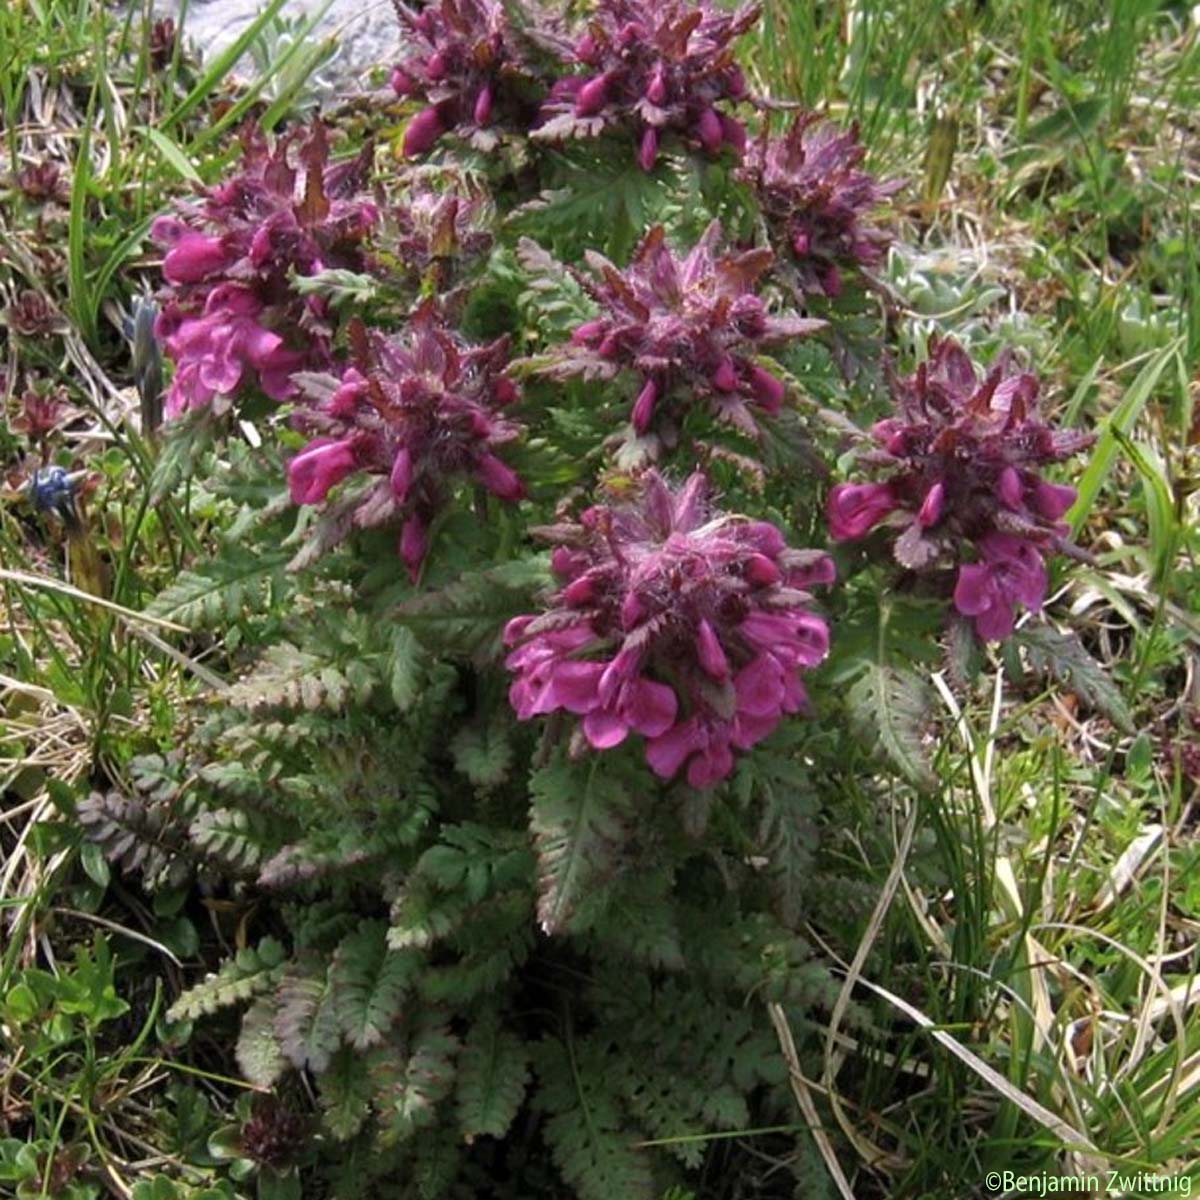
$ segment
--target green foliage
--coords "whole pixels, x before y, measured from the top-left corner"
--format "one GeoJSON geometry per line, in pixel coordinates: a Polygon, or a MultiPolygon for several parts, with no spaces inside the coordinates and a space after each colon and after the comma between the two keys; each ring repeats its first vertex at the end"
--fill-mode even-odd
{"type": "Polygon", "coordinates": [[[173,1021],[189,1019],[215,1012],[222,1008],[241,1003],[272,988],[283,977],[286,955],[284,947],[275,938],[265,938],[254,948],[244,947],[214,975],[183,993],[168,1010],[168,1018],[173,1021]]]}
{"type": "Polygon", "coordinates": [[[1089,706],[1104,715],[1122,732],[1132,732],[1134,725],[1132,715],[1118,686],[1104,669],[1088,652],[1075,633],[1061,631],[1048,624],[1028,626],[1018,631],[1013,640],[1014,647],[1024,650],[1031,670],[1042,676],[1053,680],[1076,695],[1089,706]]]}

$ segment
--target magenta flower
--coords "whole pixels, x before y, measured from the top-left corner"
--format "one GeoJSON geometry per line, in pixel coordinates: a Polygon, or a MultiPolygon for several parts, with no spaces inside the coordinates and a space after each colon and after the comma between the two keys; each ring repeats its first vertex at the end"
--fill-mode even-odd
{"type": "Polygon", "coordinates": [[[492,127],[519,106],[522,87],[518,81],[526,72],[503,4],[496,0],[437,0],[416,11],[401,3],[395,4],[404,29],[404,56],[392,72],[391,85],[397,96],[419,98],[427,105],[411,119],[402,145],[405,156],[422,157],[447,131],[471,141],[479,150],[490,150],[496,142],[492,127]]]}
{"type": "Polygon", "coordinates": [[[866,153],[858,140],[857,129],[843,130],[811,113],[798,115],[785,135],[771,138],[764,124],[763,133],[749,148],[739,175],[754,187],[771,237],[798,291],[836,298],[842,290],[842,273],[848,269],[879,264],[890,241],[889,235],[869,221],[869,213],[904,186],[898,179],[882,183],[859,167],[866,153]]]}
{"type": "Polygon", "coordinates": [[[571,344],[556,349],[545,371],[553,377],[614,378],[622,369],[636,372],[641,386],[630,415],[638,436],[670,417],[679,419],[684,406],[702,400],[721,418],[753,437],[759,433],[753,412],[778,413],[785,395],[784,382],[754,359],[766,347],[820,328],[823,321],[770,314],[753,288],[772,260],[769,252],[761,249],[717,254],[722,231],[715,220],[692,250],[681,260],[668,248],[662,226],[653,228],[640,244],[629,267],[622,272],[597,253],[587,256],[600,281],[580,275],[580,282],[602,309],[601,315],[575,329],[571,344]]]}
{"type": "Polygon", "coordinates": [[[358,471],[379,477],[375,485],[346,498],[346,522],[362,528],[400,522],[398,549],[415,581],[426,554],[430,521],[449,501],[459,480],[472,480],[507,502],[524,496],[522,481],[496,452],[520,434],[519,427],[501,411],[518,396],[514,384],[502,374],[509,356],[507,338],[485,346],[470,346],[444,324],[431,302],[424,304],[400,334],[391,336],[351,326],[354,363],[327,399],[297,414],[297,425],[318,436],[288,464],[292,500],[303,505],[323,502],[332,486],[358,471]]]}
{"type": "Polygon", "coordinates": [[[288,463],[289,488],[292,501],[299,505],[314,505],[324,501],[329,491],[357,468],[357,459],[353,440],[337,441],[326,438],[317,438],[288,463]]]}
{"type": "Polygon", "coordinates": [[[1018,537],[1000,533],[988,533],[978,541],[979,563],[960,566],[954,594],[955,605],[962,614],[973,617],[978,635],[985,640],[1003,640],[1012,633],[1015,622],[1015,605],[1019,602],[1031,611],[1039,611],[1045,598],[1048,582],[1045,564],[1037,547],[1018,537]]]}
{"type": "Polygon", "coordinates": [[[646,761],[661,778],[671,778],[684,768],[692,787],[708,787],[729,774],[735,751],[747,750],[768,735],[786,714],[801,712],[807,703],[801,672],[821,661],[829,649],[826,623],[808,609],[811,599],[805,587],[834,580],[832,560],[820,552],[790,550],[775,525],[715,512],[707,499],[707,482],[699,472],[674,492],[654,470],[643,476],[639,496],[628,504],[588,508],[577,525],[558,525],[544,532],[559,541],[551,562],[563,584],[545,613],[514,618],[504,632],[511,651],[505,663],[516,676],[509,698],[520,720],[561,710],[581,717],[582,737],[596,750],[612,749],[634,732],[646,738],[646,761]]]}
{"type": "Polygon", "coordinates": [[[178,215],[158,217],[150,236],[166,250],[162,270],[169,287],[155,331],[177,368],[164,406],[170,418],[256,385],[272,399],[283,400],[295,395],[291,377],[297,371],[328,366],[331,333],[322,299],[303,299],[290,288],[291,275],[310,275],[328,267],[362,268],[362,242],[378,218],[375,205],[355,195],[369,166],[369,151],[350,162],[330,166],[324,130],[318,123],[311,130],[278,139],[273,149],[253,129],[244,135],[242,171],[222,185],[206,190],[202,202],[181,205],[178,215]]]}
{"type": "Polygon", "coordinates": [[[916,572],[959,566],[955,603],[961,613],[973,617],[981,638],[1005,637],[1012,630],[1012,601],[1036,611],[1047,589],[1043,554],[1071,550],[1061,518],[1076,498],[1074,489],[1044,480],[1038,471],[1045,465],[1065,459],[1092,443],[1092,434],[1051,429],[1038,414],[1038,382],[1033,373],[1014,371],[1008,357],[1002,357],[982,380],[965,351],[951,338],[932,344],[930,358],[910,377],[891,381],[898,414],[877,423],[872,432],[881,448],[863,456],[863,461],[892,470],[885,482],[868,484],[840,483],[830,493],[827,511],[832,536],[840,541],[861,538],[884,520],[898,531],[893,550],[900,564],[916,572]],[[974,544],[980,561],[961,566],[964,552],[974,544]]]}
{"type": "Polygon", "coordinates": [[[835,540],[854,540],[862,537],[897,507],[897,501],[889,484],[841,484],[833,488],[829,497],[828,516],[831,534],[835,540]]]}
{"type": "Polygon", "coordinates": [[[646,172],[654,167],[663,137],[673,135],[713,156],[727,146],[740,158],[746,142],[745,127],[723,108],[746,97],[745,79],[733,56],[732,42],[753,26],[761,12],[761,4],[746,4],[730,14],[705,0],[695,5],[671,0],[657,5],[640,0],[599,0],[589,14],[587,29],[567,58],[582,72],[557,81],[542,109],[541,122],[532,136],[547,140],[596,135],[613,128],[628,129],[636,146],[636,159],[646,172]]]}

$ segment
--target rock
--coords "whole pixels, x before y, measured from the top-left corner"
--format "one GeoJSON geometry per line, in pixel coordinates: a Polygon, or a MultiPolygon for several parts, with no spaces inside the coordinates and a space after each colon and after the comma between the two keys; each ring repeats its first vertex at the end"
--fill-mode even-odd
{"type": "MultiPolygon", "coordinates": [[[[325,102],[371,89],[373,69],[388,65],[396,59],[400,34],[398,20],[389,0],[334,0],[308,40],[337,37],[336,53],[313,74],[300,101],[325,102]]],[[[190,0],[182,33],[205,61],[231,44],[266,6],[267,0],[190,0]]],[[[242,58],[234,74],[251,79],[294,44],[294,35],[304,20],[321,8],[319,0],[289,0],[276,19],[276,28],[266,28],[253,51],[242,58]]],[[[160,15],[178,18],[179,0],[157,0],[156,9],[160,15]]],[[[279,89],[273,85],[266,90],[269,97],[279,89]]]]}

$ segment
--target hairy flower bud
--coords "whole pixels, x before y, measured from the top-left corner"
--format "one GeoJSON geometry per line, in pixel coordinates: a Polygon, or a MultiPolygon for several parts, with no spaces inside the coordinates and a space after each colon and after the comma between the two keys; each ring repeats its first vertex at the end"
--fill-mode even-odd
{"type": "MultiPolygon", "coordinates": [[[[865,155],[855,129],[843,130],[811,113],[801,113],[784,136],[771,136],[764,124],[762,135],[746,150],[739,176],[753,186],[774,245],[787,248],[782,255],[795,290],[836,298],[843,289],[843,269],[874,266],[881,261],[890,240],[883,230],[869,223],[869,213],[903,186],[899,180],[881,183],[859,167],[865,155]]],[[[738,136],[725,127],[725,139],[733,143],[738,136]]]]}
{"type": "Polygon", "coordinates": [[[255,385],[271,399],[284,400],[294,396],[293,373],[322,368],[331,363],[330,336],[318,297],[303,298],[291,285],[292,277],[312,275],[326,268],[360,269],[363,264],[361,244],[379,216],[373,203],[356,194],[367,174],[369,150],[348,163],[331,164],[324,128],[319,123],[269,143],[252,128],[244,134],[241,170],[222,184],[207,190],[201,203],[179,205],[177,215],[158,217],[151,227],[151,238],[165,249],[163,272],[168,285],[153,332],[177,367],[164,406],[169,418],[255,385]]]}
{"type": "Polygon", "coordinates": [[[586,76],[573,75],[556,82],[542,108],[540,122],[532,136],[555,141],[568,136],[593,136],[610,129],[624,129],[637,140],[637,162],[646,172],[654,168],[662,136],[670,134],[713,155],[729,145],[739,157],[746,143],[743,129],[720,107],[745,97],[745,77],[731,61],[731,44],[757,22],[762,6],[748,3],[731,13],[706,0],[695,3],[672,0],[652,5],[620,0],[598,0],[589,15],[589,32],[575,44],[571,62],[588,68],[586,76]]]}

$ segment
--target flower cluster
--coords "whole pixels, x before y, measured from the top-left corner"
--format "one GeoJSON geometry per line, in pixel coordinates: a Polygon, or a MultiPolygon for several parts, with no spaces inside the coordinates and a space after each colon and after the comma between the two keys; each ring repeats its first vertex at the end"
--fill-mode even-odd
{"type": "Polygon", "coordinates": [[[400,202],[390,215],[393,228],[388,230],[397,262],[404,271],[415,277],[421,290],[444,294],[456,283],[459,264],[480,258],[491,248],[493,241],[494,208],[486,189],[468,175],[443,171],[430,172],[424,167],[414,169],[400,202]]]}
{"type": "Polygon", "coordinates": [[[327,268],[357,269],[362,265],[362,242],[378,218],[375,205],[357,195],[369,166],[369,150],[350,162],[330,165],[328,144],[319,122],[310,131],[280,138],[273,149],[253,130],[245,135],[242,171],[227,182],[206,192],[203,203],[182,205],[178,215],[157,218],[150,236],[166,250],[162,271],[170,287],[154,331],[177,366],[165,406],[169,418],[233,394],[254,381],[271,399],[284,400],[294,395],[293,373],[329,364],[329,333],[324,300],[315,296],[302,300],[291,287],[290,275],[308,276],[327,268]]]}
{"type": "Polygon", "coordinates": [[[772,261],[770,252],[762,248],[719,255],[720,225],[714,221],[693,249],[681,260],[667,246],[663,227],[655,227],[641,242],[629,267],[622,272],[596,253],[588,257],[600,280],[580,279],[603,313],[575,329],[571,343],[553,355],[545,371],[555,377],[613,378],[622,368],[637,372],[642,384],[631,413],[635,433],[646,434],[671,397],[706,400],[717,415],[752,436],[758,433],[752,408],[771,414],[778,413],[786,392],[782,380],[754,360],[760,348],[810,332],[824,324],[819,320],[769,315],[753,286],[772,261]]]}
{"type": "Polygon", "coordinates": [[[842,290],[842,271],[850,267],[873,266],[881,261],[890,239],[885,232],[868,221],[867,214],[903,186],[903,181],[880,182],[859,167],[866,153],[854,129],[844,130],[809,113],[797,116],[785,136],[769,138],[766,128],[747,151],[740,176],[754,186],[762,212],[775,243],[788,249],[785,260],[794,266],[798,290],[836,298],[842,290]]]}
{"type": "Polygon", "coordinates": [[[510,76],[522,73],[504,6],[499,0],[438,0],[415,12],[403,3],[395,5],[404,27],[405,56],[392,71],[391,86],[398,96],[419,98],[427,104],[409,123],[402,147],[406,156],[417,157],[427,153],[444,133],[476,140],[494,123],[498,106],[509,101],[507,82],[510,76]]]}
{"type": "Polygon", "coordinates": [[[631,130],[637,142],[637,160],[646,172],[654,168],[663,136],[672,133],[714,155],[728,145],[740,156],[746,144],[745,127],[720,107],[746,97],[745,79],[733,56],[732,42],[757,22],[762,6],[748,3],[730,14],[707,2],[688,4],[673,0],[658,5],[639,0],[600,0],[590,14],[586,31],[577,41],[568,62],[584,70],[556,82],[545,103],[535,137],[556,140],[571,136],[594,136],[614,127],[631,130]]]}
{"type": "Polygon", "coordinates": [[[981,380],[968,354],[951,338],[933,344],[931,357],[909,378],[892,381],[898,415],[878,422],[871,433],[881,448],[863,456],[866,462],[893,469],[886,482],[836,485],[827,504],[831,531],[836,540],[860,539],[885,518],[900,531],[893,548],[900,564],[917,571],[959,563],[965,546],[973,545],[977,561],[959,565],[954,595],[956,609],[973,619],[980,638],[1000,641],[1012,632],[1017,601],[1030,610],[1040,610],[1047,588],[1044,553],[1067,548],[1067,526],[1059,521],[1075,499],[1075,489],[1045,481],[1038,469],[1071,456],[1092,442],[1091,434],[1054,430],[1039,417],[1037,378],[1029,372],[1013,371],[1006,356],[981,380]]]}
{"type": "Polygon", "coordinates": [[[705,477],[697,472],[675,492],[652,470],[643,477],[639,496],[629,503],[587,509],[578,525],[558,525],[543,532],[559,541],[551,562],[563,585],[544,614],[517,617],[506,627],[507,665],[516,676],[509,698],[520,720],[563,709],[582,718],[583,737],[597,750],[618,746],[632,731],[646,738],[646,761],[658,776],[668,780],[684,768],[691,787],[707,788],[731,773],[734,750],[747,750],[772,732],[785,714],[800,712],[807,703],[800,671],[821,662],[828,650],[828,628],[809,608],[808,585],[833,581],[833,563],[823,553],[788,549],[780,531],[770,523],[719,513],[710,505],[705,477]]]}
{"type": "Polygon", "coordinates": [[[415,581],[425,556],[429,522],[446,501],[458,478],[471,478],[504,500],[515,501],[525,493],[519,477],[495,452],[519,434],[519,427],[501,412],[519,393],[503,372],[509,355],[507,338],[485,346],[469,346],[444,324],[431,302],[421,307],[399,335],[389,337],[356,324],[351,327],[354,362],[324,402],[299,412],[296,422],[316,437],[287,465],[292,501],[310,506],[323,502],[332,487],[356,472],[381,476],[376,486],[350,499],[353,524],[364,528],[402,520],[398,550],[415,581]]]}

